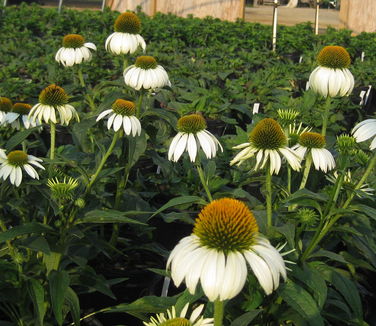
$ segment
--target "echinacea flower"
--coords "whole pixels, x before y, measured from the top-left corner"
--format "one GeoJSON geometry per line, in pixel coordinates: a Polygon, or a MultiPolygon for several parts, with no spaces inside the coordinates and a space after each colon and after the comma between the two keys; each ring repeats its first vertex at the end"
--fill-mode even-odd
{"type": "Polygon", "coordinates": [[[190,293],[194,294],[199,281],[205,294],[210,301],[231,299],[241,291],[247,278],[247,262],[267,296],[279,287],[280,275],[286,280],[286,270],[284,261],[278,250],[272,246],[266,238],[260,234],[255,217],[245,204],[237,200],[228,198],[223,198],[212,202],[203,208],[195,222],[193,233],[189,236],[182,239],[175,247],[168,258],[167,267],[171,269],[171,277],[177,287],[184,281],[190,293]]]}
{"type": "Polygon", "coordinates": [[[352,133],[355,138],[357,142],[362,142],[374,137],[371,143],[369,148],[372,150],[376,148],[376,119],[368,119],[359,123],[353,128],[352,133]]]}
{"type": "Polygon", "coordinates": [[[157,314],[156,318],[152,317],[149,322],[143,322],[145,326],[213,326],[213,318],[204,318],[201,314],[203,310],[204,306],[203,304],[200,305],[192,311],[190,318],[186,317],[189,306],[188,302],[183,308],[179,315],[178,313],[177,315],[175,306],[172,306],[170,310],[167,310],[167,315],[164,313],[157,314]]]}
{"type": "Polygon", "coordinates": [[[348,68],[351,62],[351,59],[349,54],[345,48],[338,46],[325,46],[320,52],[317,58],[319,65],[311,74],[309,78],[309,85],[312,90],[324,97],[348,96],[352,91],[354,87],[354,79],[352,74],[348,68]]]}
{"type": "Polygon", "coordinates": [[[158,64],[154,57],[150,56],[141,56],[136,59],[135,64],[130,66],[125,69],[123,74],[124,78],[125,84],[137,90],[143,89],[147,90],[149,89],[154,90],[157,88],[161,88],[165,86],[171,86],[168,75],[164,68],[158,64]]]}
{"type": "Polygon", "coordinates": [[[318,133],[312,132],[305,132],[300,135],[298,142],[293,148],[302,160],[308,155],[309,155],[313,162],[316,170],[321,170],[326,173],[327,171],[332,170],[335,166],[335,162],[332,154],[328,150],[324,148],[326,144],[325,137],[318,133]]]}
{"type": "Polygon", "coordinates": [[[76,64],[79,64],[85,61],[90,61],[92,57],[91,50],[96,50],[95,44],[91,43],[85,43],[84,37],[78,34],[69,34],[64,36],[63,41],[63,46],[57,52],[55,56],[55,60],[61,63],[65,66],[72,66],[76,64]]]}
{"type": "Polygon", "coordinates": [[[8,114],[11,110],[13,105],[12,101],[8,98],[4,97],[0,97],[0,125],[6,124],[6,120],[7,112],[8,114]]]}
{"type": "Polygon", "coordinates": [[[301,159],[292,149],[286,146],[287,142],[287,138],[278,122],[270,118],[265,118],[258,123],[251,132],[249,136],[249,142],[233,147],[235,149],[243,149],[234,158],[230,163],[230,165],[236,164],[239,166],[246,160],[253,157],[256,157],[256,164],[253,170],[263,169],[266,165],[268,161],[271,174],[275,173],[278,174],[282,163],[280,154],[281,155],[286,158],[293,170],[299,170],[301,167],[300,163],[301,159]]]}
{"type": "Polygon", "coordinates": [[[25,129],[27,129],[41,124],[38,120],[32,120],[29,116],[30,111],[32,107],[31,105],[24,103],[15,103],[12,108],[11,112],[8,112],[6,116],[5,121],[10,124],[14,128],[18,130],[20,130],[22,125],[25,129]]]}
{"type": "Polygon", "coordinates": [[[5,180],[9,177],[10,182],[17,187],[21,184],[22,178],[22,169],[24,169],[31,178],[36,179],[40,179],[38,174],[32,165],[33,165],[44,170],[45,168],[38,162],[42,162],[42,160],[32,155],[28,155],[26,152],[19,150],[11,151],[7,156],[4,150],[0,149],[0,178],[5,180]]]}
{"type": "Polygon", "coordinates": [[[71,119],[74,118],[79,122],[79,117],[74,107],[68,104],[68,96],[64,89],[54,84],[53,84],[43,89],[39,96],[39,103],[33,106],[29,113],[29,117],[35,122],[37,118],[40,121],[44,120],[46,124],[50,122],[57,123],[57,120],[55,111],[57,110],[59,114],[60,119],[59,120],[60,124],[64,125],[68,125],[71,119]]]}
{"type": "Polygon", "coordinates": [[[135,103],[121,99],[117,99],[112,105],[111,109],[105,110],[97,117],[96,122],[102,119],[106,116],[110,115],[107,124],[107,129],[113,128],[115,132],[119,130],[122,126],[126,135],[130,135],[132,133],[133,137],[141,134],[141,125],[139,120],[135,115],[135,103]]]}
{"type": "Polygon", "coordinates": [[[62,181],[61,181],[56,177],[57,178],[48,179],[47,186],[50,188],[52,197],[57,200],[64,201],[72,200],[73,198],[73,194],[74,190],[78,187],[79,184],[77,180],[73,178],[69,177],[64,177],[62,181]]]}
{"type": "Polygon", "coordinates": [[[168,159],[174,162],[178,161],[184,151],[188,152],[191,162],[195,162],[200,146],[208,159],[214,158],[219,147],[223,153],[223,149],[222,146],[213,134],[206,130],[207,126],[205,119],[199,114],[190,114],[179,119],[177,124],[178,134],[173,139],[170,145],[168,155],[168,159]]]}
{"type": "Polygon", "coordinates": [[[106,51],[117,55],[124,54],[133,54],[140,46],[145,53],[146,45],[144,40],[141,35],[139,35],[141,27],[141,23],[137,15],[131,12],[125,12],[120,15],[116,20],[114,26],[115,32],[110,35],[107,39],[105,43],[106,51]]]}

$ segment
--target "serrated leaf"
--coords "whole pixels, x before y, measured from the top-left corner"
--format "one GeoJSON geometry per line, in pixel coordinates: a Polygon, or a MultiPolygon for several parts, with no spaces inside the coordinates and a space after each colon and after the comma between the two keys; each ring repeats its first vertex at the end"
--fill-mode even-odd
{"type": "Polygon", "coordinates": [[[35,313],[37,317],[37,323],[39,326],[43,326],[43,322],[46,311],[46,308],[44,300],[44,289],[42,285],[38,280],[34,279],[30,279],[28,285],[28,291],[30,295],[31,299],[33,303],[35,313]]]}
{"type": "Polygon", "coordinates": [[[231,326],[248,326],[250,322],[260,314],[262,310],[252,310],[254,311],[250,311],[236,318],[230,325],[231,326]]]}
{"type": "Polygon", "coordinates": [[[39,223],[35,222],[30,222],[32,223],[27,223],[22,225],[16,226],[0,234],[0,243],[10,240],[14,239],[16,237],[27,234],[34,233],[41,233],[53,231],[51,227],[44,224],[39,223]]]}
{"type": "Polygon", "coordinates": [[[139,215],[150,214],[150,212],[144,211],[129,211],[123,212],[115,210],[101,210],[97,209],[89,212],[82,218],[78,219],[75,224],[86,223],[127,223],[132,224],[145,225],[146,224],[137,220],[129,218],[128,216],[135,216],[139,215]]]}
{"type": "Polygon", "coordinates": [[[280,293],[280,294],[290,307],[296,311],[304,318],[305,318],[309,325],[316,326],[324,326],[324,322],[317,305],[315,301],[309,293],[301,287],[295,283],[290,280],[288,280],[280,293]]]}
{"type": "Polygon", "coordinates": [[[197,203],[203,205],[207,204],[206,203],[201,197],[195,196],[183,196],[179,197],[173,198],[151,215],[149,219],[150,219],[163,211],[167,209],[175,206],[184,204],[197,203]]]}
{"type": "Polygon", "coordinates": [[[49,284],[50,294],[53,312],[56,320],[59,326],[63,325],[63,312],[62,314],[63,305],[67,291],[70,282],[68,273],[65,271],[58,271],[52,270],[48,276],[49,284]]]}

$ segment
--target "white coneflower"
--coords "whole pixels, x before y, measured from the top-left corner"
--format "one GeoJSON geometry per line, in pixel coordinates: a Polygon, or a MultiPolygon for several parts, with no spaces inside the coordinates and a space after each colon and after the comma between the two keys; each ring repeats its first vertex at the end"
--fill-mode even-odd
{"type": "Polygon", "coordinates": [[[124,54],[133,54],[140,46],[144,52],[146,48],[146,44],[143,38],[139,35],[141,27],[141,23],[137,15],[131,12],[125,12],[120,15],[115,21],[114,28],[115,32],[108,37],[105,43],[106,50],[112,53],[117,55],[124,54]]]}
{"type": "Polygon", "coordinates": [[[6,114],[5,121],[10,124],[14,128],[18,130],[20,130],[22,126],[26,129],[28,129],[41,124],[38,120],[33,120],[28,116],[32,107],[31,105],[24,103],[15,103],[12,108],[12,111],[6,114]]]}
{"type": "Polygon", "coordinates": [[[355,138],[357,142],[362,142],[369,139],[373,137],[375,137],[372,141],[369,148],[372,150],[376,148],[376,119],[368,119],[359,123],[353,128],[352,133],[355,138]]]}
{"type": "Polygon", "coordinates": [[[68,104],[68,96],[64,90],[65,89],[53,84],[43,89],[39,96],[39,103],[33,106],[34,107],[30,110],[29,117],[34,121],[38,120],[42,122],[43,120],[47,123],[52,122],[57,124],[56,111],[58,111],[60,119],[59,120],[60,124],[64,125],[68,125],[71,119],[74,118],[79,122],[79,117],[74,107],[68,104]]]}
{"type": "Polygon", "coordinates": [[[287,138],[278,122],[270,118],[267,118],[260,121],[253,129],[249,136],[249,142],[233,147],[235,149],[243,149],[234,158],[230,163],[230,165],[236,164],[239,165],[249,158],[256,157],[256,164],[254,168],[256,170],[266,167],[267,162],[269,162],[269,168],[271,174],[275,173],[278,174],[281,166],[281,155],[286,158],[293,170],[299,170],[301,167],[300,163],[301,159],[292,149],[286,146],[287,142],[287,138]]]}
{"type": "Polygon", "coordinates": [[[96,50],[95,44],[91,43],[85,43],[84,37],[78,34],[69,34],[63,37],[63,46],[57,52],[55,56],[55,60],[61,63],[65,66],[72,66],[76,64],[79,64],[85,61],[90,61],[92,57],[90,50],[96,50]]]}
{"type": "Polygon", "coordinates": [[[247,262],[267,295],[271,294],[280,284],[280,274],[286,280],[286,270],[284,261],[278,250],[273,247],[265,237],[260,234],[255,217],[245,204],[237,200],[228,198],[223,198],[213,201],[202,209],[195,223],[193,233],[189,236],[182,239],[172,251],[168,259],[167,268],[171,268],[171,276],[176,286],[180,285],[184,279],[190,293],[194,294],[198,283],[200,282],[202,289],[210,301],[220,300],[221,301],[233,298],[241,291],[247,278],[247,262]]]}
{"type": "Polygon", "coordinates": [[[153,90],[157,88],[161,88],[165,86],[171,86],[168,75],[164,68],[156,63],[158,62],[153,57],[149,56],[141,56],[136,59],[135,64],[130,66],[124,70],[124,78],[125,84],[137,90],[144,89],[149,89],[153,90]]]}
{"type": "Polygon", "coordinates": [[[163,313],[158,314],[156,317],[152,317],[149,322],[143,322],[145,326],[213,326],[213,318],[204,318],[201,314],[203,310],[204,306],[203,304],[199,305],[198,307],[194,309],[190,317],[186,317],[189,306],[188,302],[183,308],[179,315],[178,313],[177,315],[175,306],[172,306],[170,310],[167,310],[167,314],[163,313]]]}
{"type": "Polygon", "coordinates": [[[338,46],[325,46],[320,52],[318,56],[318,61],[319,65],[311,74],[309,78],[309,85],[312,90],[324,97],[347,96],[351,93],[354,87],[354,79],[352,74],[348,68],[351,62],[350,55],[345,48],[338,46]]]}
{"type": "Polygon", "coordinates": [[[313,162],[316,170],[321,170],[326,173],[327,171],[332,170],[335,166],[335,162],[332,154],[328,150],[324,148],[326,144],[325,139],[321,134],[313,132],[305,132],[300,135],[298,142],[293,148],[299,156],[303,159],[308,155],[309,155],[313,162]]]}
{"type": "Polygon", "coordinates": [[[135,103],[121,99],[117,99],[112,105],[112,108],[104,111],[97,117],[96,121],[102,120],[105,116],[110,115],[107,124],[107,129],[113,128],[115,132],[119,130],[122,126],[126,135],[130,135],[132,133],[133,137],[141,134],[141,125],[139,120],[135,115],[135,103]]]}
{"type": "Polygon", "coordinates": [[[12,107],[13,105],[12,101],[8,98],[4,97],[0,97],[0,126],[6,124],[6,117],[9,112],[11,112],[12,107]]]}
{"type": "Polygon", "coordinates": [[[190,114],[192,115],[185,116],[179,119],[177,124],[178,134],[173,139],[170,145],[168,155],[168,159],[172,161],[177,162],[185,150],[188,152],[191,161],[194,162],[198,152],[201,147],[208,159],[215,157],[219,146],[223,153],[223,149],[222,146],[213,134],[206,130],[207,125],[205,119],[199,114],[190,114]]]}
{"type": "Polygon", "coordinates": [[[7,156],[4,150],[0,150],[0,178],[5,180],[9,177],[10,182],[14,185],[18,187],[21,183],[22,179],[22,168],[26,171],[29,176],[34,179],[40,179],[38,174],[32,165],[40,168],[44,170],[44,167],[39,163],[43,160],[28,154],[23,151],[19,150],[11,151],[7,156]]]}

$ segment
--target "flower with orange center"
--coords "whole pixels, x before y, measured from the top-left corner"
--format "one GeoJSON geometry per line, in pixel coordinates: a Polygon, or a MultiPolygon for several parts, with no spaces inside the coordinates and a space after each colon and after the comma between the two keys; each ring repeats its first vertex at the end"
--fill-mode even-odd
{"type": "Polygon", "coordinates": [[[200,282],[202,289],[210,301],[231,299],[241,291],[247,278],[247,262],[266,294],[270,294],[279,286],[281,274],[285,280],[286,272],[284,261],[278,250],[274,248],[266,238],[260,234],[256,220],[253,214],[243,202],[229,198],[224,198],[214,201],[203,208],[196,220],[193,232],[190,236],[183,238],[172,251],[168,259],[167,268],[171,268],[171,276],[176,286],[180,285],[184,279],[190,293],[194,294],[198,283],[200,282]]]}
{"type": "Polygon", "coordinates": [[[288,161],[293,170],[299,170],[301,167],[300,163],[301,159],[299,157],[291,148],[287,147],[287,138],[278,122],[270,118],[266,118],[257,123],[257,124],[251,132],[249,136],[249,142],[235,146],[234,149],[243,149],[231,160],[230,165],[235,165],[233,164],[241,165],[246,160],[253,157],[256,157],[256,164],[254,168],[256,170],[264,168],[268,162],[269,167],[268,167],[271,174],[278,174],[282,164],[281,155],[288,161]]]}
{"type": "Polygon", "coordinates": [[[107,39],[105,43],[105,47],[108,52],[118,55],[123,54],[132,54],[137,51],[140,46],[145,53],[146,44],[142,36],[139,34],[141,29],[141,24],[140,20],[137,15],[131,12],[125,12],[120,15],[116,20],[114,26],[115,32],[110,35],[107,39]]]}
{"type": "Polygon", "coordinates": [[[352,92],[354,85],[354,79],[352,74],[348,68],[351,62],[350,56],[346,49],[340,46],[325,46],[320,52],[317,59],[319,65],[311,74],[309,78],[309,85],[312,90],[324,97],[348,96],[352,92]]]}
{"type": "Polygon", "coordinates": [[[6,116],[5,121],[10,124],[14,128],[20,131],[22,124],[25,129],[30,129],[28,128],[34,127],[41,124],[38,120],[33,121],[28,115],[32,107],[32,106],[26,103],[15,103],[12,108],[11,112],[8,112],[6,116]]]}
{"type": "Polygon", "coordinates": [[[79,64],[85,61],[90,61],[92,57],[90,50],[96,51],[96,46],[92,43],[86,43],[84,37],[78,34],[69,34],[64,36],[63,41],[63,46],[57,52],[55,56],[55,60],[59,62],[65,66],[72,66],[76,64],[79,64]]]}
{"type": "Polygon", "coordinates": [[[118,99],[112,104],[112,108],[104,111],[97,117],[96,121],[98,121],[109,115],[109,118],[107,123],[107,127],[109,130],[112,126],[116,133],[122,126],[126,135],[130,135],[132,132],[132,136],[140,135],[142,130],[140,121],[138,119],[135,115],[136,108],[134,102],[118,99]]]}
{"type": "Polygon", "coordinates": [[[137,58],[135,64],[128,67],[123,72],[125,84],[137,90],[143,89],[146,90],[153,90],[167,86],[171,86],[170,80],[166,71],[162,66],[157,64],[157,62],[155,58],[151,56],[141,56],[137,58]]]}
{"type": "Polygon", "coordinates": [[[324,148],[326,144],[325,137],[318,133],[312,132],[304,132],[299,136],[298,143],[292,147],[301,158],[302,160],[306,157],[313,161],[316,170],[321,170],[326,173],[330,170],[334,169],[335,163],[333,156],[328,150],[324,148]]]}

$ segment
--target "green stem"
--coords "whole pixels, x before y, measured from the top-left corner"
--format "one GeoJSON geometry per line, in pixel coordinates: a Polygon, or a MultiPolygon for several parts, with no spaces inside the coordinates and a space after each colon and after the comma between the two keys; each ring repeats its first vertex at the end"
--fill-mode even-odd
{"type": "Polygon", "coordinates": [[[55,149],[56,131],[56,125],[51,120],[50,123],[50,135],[51,139],[50,144],[50,158],[52,161],[55,157],[55,149]]]}
{"type": "Polygon", "coordinates": [[[211,193],[208,186],[208,183],[205,178],[204,172],[202,168],[200,163],[199,162],[196,166],[200,179],[201,182],[203,186],[208,198],[211,203],[213,200],[211,193]]]}
{"type": "Polygon", "coordinates": [[[83,75],[81,66],[79,66],[78,69],[78,76],[80,84],[84,89],[86,87],[83,75]]]}
{"type": "MultiPolygon", "coordinates": [[[[318,228],[312,240],[306,250],[303,254],[301,258],[302,261],[305,261],[316,247],[326,234],[330,231],[332,227],[342,216],[342,214],[337,214],[331,220],[329,214],[326,219],[323,227],[318,228]]],[[[346,201],[342,207],[344,210],[348,207],[352,200],[355,195],[355,190],[359,190],[368,177],[372,172],[376,164],[376,153],[375,153],[362,177],[355,187],[353,192],[346,201]]],[[[338,187],[339,190],[342,187],[338,187]]],[[[336,190],[335,194],[338,192],[336,190]]],[[[330,215],[330,210],[329,213],[330,215]]]]}
{"type": "Polygon", "coordinates": [[[125,54],[123,61],[123,70],[125,70],[128,66],[128,58],[125,54]]]}
{"type": "Polygon", "coordinates": [[[326,133],[327,125],[328,122],[331,105],[331,98],[329,95],[326,99],[325,105],[324,108],[323,121],[321,134],[325,137],[326,133]]]}
{"type": "Polygon", "coordinates": [[[141,108],[143,100],[144,92],[142,91],[141,90],[140,95],[137,102],[136,109],[136,116],[139,120],[140,119],[141,113],[141,108]]]}
{"type": "Polygon", "coordinates": [[[300,190],[304,188],[307,182],[308,178],[312,163],[312,160],[311,153],[309,153],[306,158],[305,167],[303,174],[303,175],[299,189],[300,190]]]}
{"type": "Polygon", "coordinates": [[[95,173],[91,178],[89,184],[88,184],[86,189],[85,194],[89,193],[90,190],[92,186],[97,178],[103,167],[106,161],[111,154],[116,144],[117,140],[119,136],[119,131],[116,131],[114,135],[111,143],[107,151],[102,158],[102,159],[95,173]]]}
{"type": "Polygon", "coordinates": [[[214,326],[222,326],[223,321],[224,309],[224,302],[219,300],[215,300],[214,303],[214,326]]]}
{"type": "Polygon", "coordinates": [[[324,216],[330,216],[331,211],[333,206],[336,202],[337,200],[344,181],[344,171],[341,171],[341,173],[339,177],[337,179],[335,184],[333,193],[330,199],[325,208],[324,212],[324,216]]]}
{"type": "MultiPolygon", "coordinates": [[[[22,267],[19,262],[18,262],[16,249],[12,246],[11,241],[7,240],[8,241],[5,241],[9,251],[9,253],[12,258],[14,262],[17,266],[19,272],[22,272],[22,267]]],[[[0,217],[0,229],[4,232],[8,231],[8,230],[3,220],[0,217]]]]}
{"type": "Polygon", "coordinates": [[[289,164],[287,167],[287,189],[289,196],[291,193],[291,182],[292,174],[292,170],[289,164]]]}
{"type": "Polygon", "coordinates": [[[266,190],[266,204],[267,222],[267,226],[269,229],[272,225],[272,180],[270,168],[270,164],[269,164],[266,169],[266,178],[265,182],[266,190]]]}

